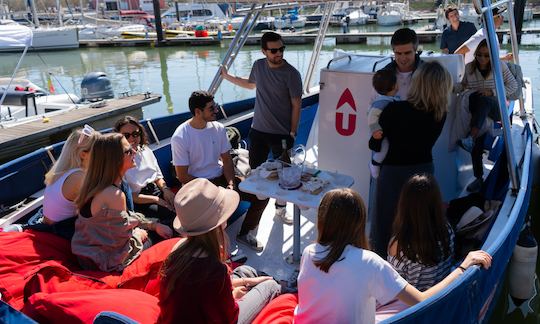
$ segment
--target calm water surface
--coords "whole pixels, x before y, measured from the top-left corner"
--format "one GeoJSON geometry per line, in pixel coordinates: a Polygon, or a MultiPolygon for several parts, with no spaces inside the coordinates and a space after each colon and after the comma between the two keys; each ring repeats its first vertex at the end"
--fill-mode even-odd
{"type": "MultiPolygon", "coordinates": [[[[128,90],[133,93],[149,90],[163,95],[161,102],[145,108],[144,115],[147,119],[187,111],[187,99],[193,90],[208,88],[227,49],[228,43],[220,46],[202,47],[122,48],[99,48],[52,52],[29,53],[23,62],[17,76],[27,78],[45,89],[47,84],[47,74],[51,72],[57,93],[70,92],[80,95],[80,83],[86,73],[94,71],[103,71],[108,75],[116,93],[128,90]]],[[[320,55],[319,68],[323,68],[332,57],[335,48],[366,54],[376,54],[385,55],[390,54],[388,39],[375,39],[368,39],[368,45],[335,45],[334,39],[327,39],[320,55]]],[[[532,78],[535,103],[540,103],[540,45],[521,46],[520,57],[524,75],[532,78]]],[[[239,54],[230,72],[235,75],[245,76],[249,74],[253,62],[263,56],[258,46],[246,46],[239,54]]],[[[312,50],[312,45],[288,45],[285,54],[285,59],[305,75],[312,50]]],[[[248,90],[235,86],[225,80],[216,95],[216,100],[223,103],[255,96],[253,90],[248,90]]],[[[14,53],[0,55],[0,77],[10,77],[20,55],[14,53]]],[[[438,51],[438,43],[421,45],[425,51],[438,51]]],[[[319,76],[317,72],[313,82],[317,84],[319,76]]],[[[535,35],[526,35],[535,38],[540,38],[535,35]]],[[[511,49],[507,45],[502,49],[511,49]]]]}

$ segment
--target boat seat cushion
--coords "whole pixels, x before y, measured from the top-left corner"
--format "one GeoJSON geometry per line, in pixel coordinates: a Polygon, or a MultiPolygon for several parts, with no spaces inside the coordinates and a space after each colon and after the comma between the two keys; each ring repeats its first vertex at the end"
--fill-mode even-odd
{"type": "Polygon", "coordinates": [[[77,266],[77,259],[71,254],[70,242],[60,237],[49,233],[29,231],[23,232],[14,232],[4,233],[0,232],[0,246],[2,247],[0,251],[0,292],[2,299],[16,309],[19,310],[23,307],[23,290],[26,276],[28,272],[45,261],[50,260],[55,260],[60,264],[71,268],[77,266]]]}
{"type": "Polygon", "coordinates": [[[36,293],[30,297],[23,310],[27,315],[40,323],[92,323],[96,316],[103,311],[112,311],[126,316],[140,323],[156,323],[158,319],[160,311],[157,298],[141,291],[128,289],[108,289],[106,290],[92,290],[71,292],[43,293],[36,293]]]}
{"type": "Polygon", "coordinates": [[[118,284],[118,288],[123,288],[140,290],[157,297],[159,294],[159,281],[160,279],[159,272],[162,265],[174,246],[181,238],[174,238],[159,242],[159,243],[143,251],[139,257],[132,263],[125,268],[120,278],[120,282],[118,284]]]}
{"type": "Polygon", "coordinates": [[[294,315],[294,310],[298,303],[298,294],[284,294],[279,296],[273,300],[266,306],[264,307],[252,323],[255,324],[288,324],[293,323],[294,315]]]}

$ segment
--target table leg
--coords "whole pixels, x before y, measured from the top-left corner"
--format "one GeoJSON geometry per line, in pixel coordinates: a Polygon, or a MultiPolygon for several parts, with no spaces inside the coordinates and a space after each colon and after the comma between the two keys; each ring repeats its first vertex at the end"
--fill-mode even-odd
{"type": "Polygon", "coordinates": [[[301,216],[300,209],[296,204],[294,204],[293,225],[293,254],[287,257],[286,261],[291,264],[296,264],[300,262],[301,256],[301,247],[300,224],[300,220],[301,216]]]}

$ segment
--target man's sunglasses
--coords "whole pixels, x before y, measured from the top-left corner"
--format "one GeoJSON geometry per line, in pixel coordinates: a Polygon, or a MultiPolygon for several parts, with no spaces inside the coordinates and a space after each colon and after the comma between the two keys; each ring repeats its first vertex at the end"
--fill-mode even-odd
{"type": "Polygon", "coordinates": [[[279,48],[268,48],[267,50],[271,52],[272,54],[276,54],[278,51],[282,53],[283,53],[286,47],[284,46],[283,46],[279,48]]]}
{"type": "Polygon", "coordinates": [[[130,137],[136,138],[140,137],[141,134],[140,131],[134,131],[131,133],[122,133],[123,137],[124,136],[128,141],[130,137]]]}

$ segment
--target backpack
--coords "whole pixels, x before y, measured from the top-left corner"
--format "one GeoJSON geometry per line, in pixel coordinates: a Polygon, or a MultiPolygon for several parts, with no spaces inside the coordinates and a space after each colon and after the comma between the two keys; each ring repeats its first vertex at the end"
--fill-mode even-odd
{"type": "Polygon", "coordinates": [[[523,92],[523,88],[527,87],[526,86],[523,77],[522,69],[521,69],[520,65],[510,62],[506,62],[507,65],[511,73],[514,77],[517,83],[517,89],[513,93],[507,94],[507,99],[510,100],[517,100],[522,97],[523,92]]]}

